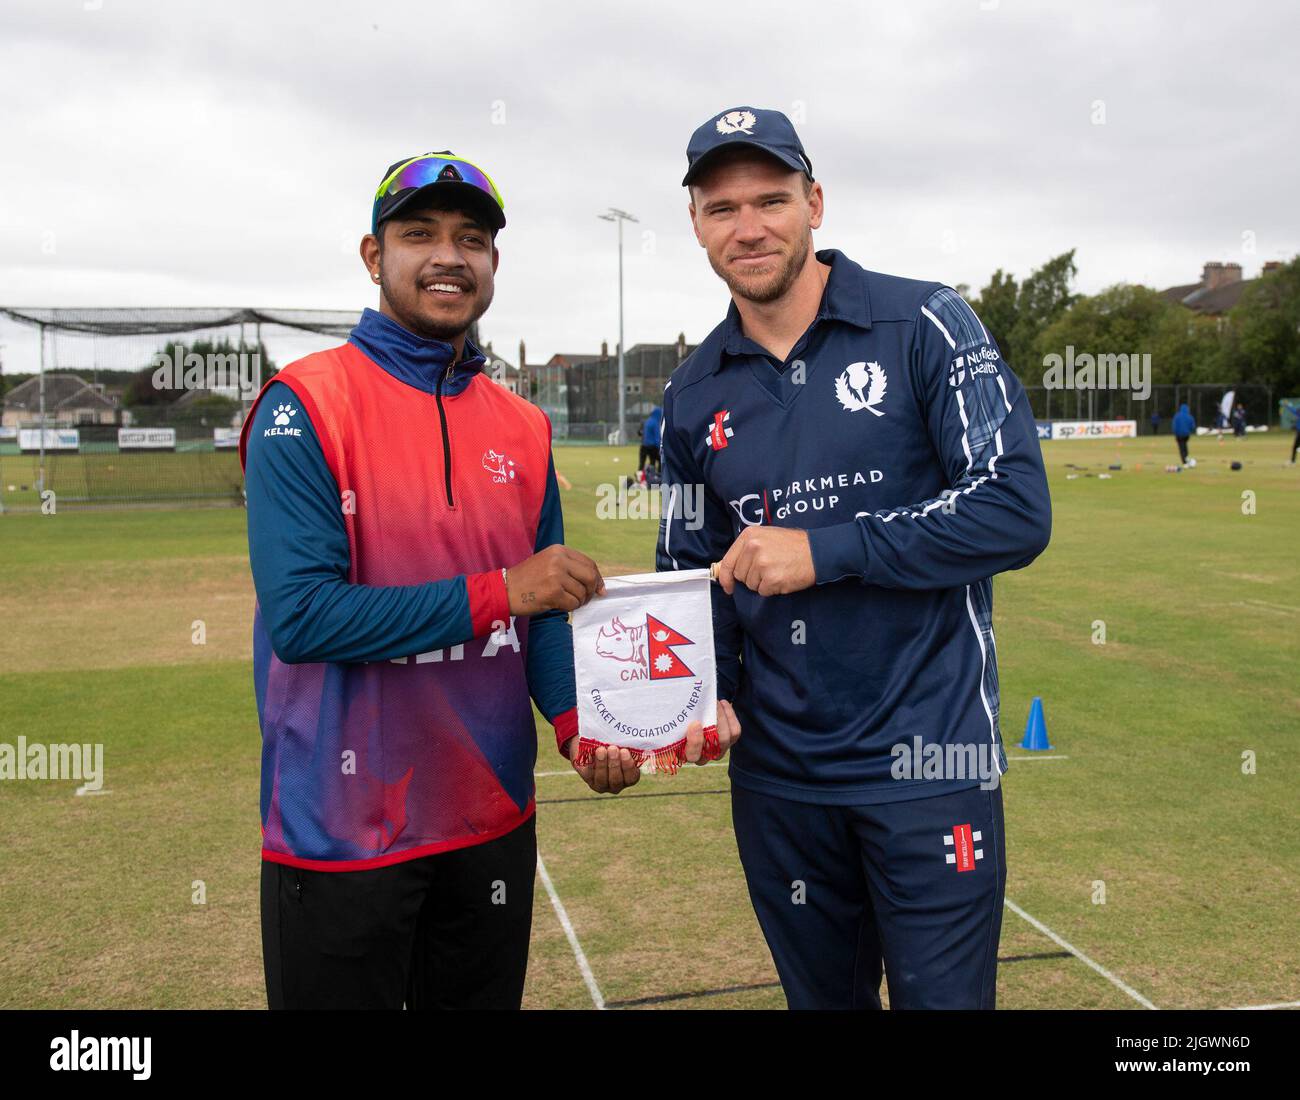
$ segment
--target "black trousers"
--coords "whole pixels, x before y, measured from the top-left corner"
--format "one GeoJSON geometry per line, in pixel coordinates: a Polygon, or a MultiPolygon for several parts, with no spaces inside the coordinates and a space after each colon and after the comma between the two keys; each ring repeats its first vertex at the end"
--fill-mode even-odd
{"type": "Polygon", "coordinates": [[[269,1008],[518,1009],[522,1001],[531,927],[536,856],[535,814],[512,832],[486,843],[369,870],[340,872],[305,870],[263,860],[261,874],[261,923],[269,1008]]]}
{"type": "Polygon", "coordinates": [[[1181,462],[1185,464],[1188,457],[1188,436],[1175,436],[1180,455],[1181,462]]]}
{"type": "Polygon", "coordinates": [[[1293,447],[1291,457],[1291,461],[1293,464],[1296,460],[1297,451],[1300,451],[1300,426],[1298,426],[1296,432],[1295,438],[1293,442],[1293,447]]]}
{"type": "Polygon", "coordinates": [[[642,444],[640,448],[638,462],[638,470],[643,469],[648,465],[652,465],[657,469],[659,468],[660,452],[657,446],[642,444]]]}

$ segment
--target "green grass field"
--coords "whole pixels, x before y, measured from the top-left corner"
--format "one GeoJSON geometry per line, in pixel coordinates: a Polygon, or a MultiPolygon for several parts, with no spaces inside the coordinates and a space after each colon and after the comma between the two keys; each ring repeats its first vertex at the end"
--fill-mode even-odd
{"type": "MultiPolygon", "coordinates": [[[[74,454],[51,452],[46,455],[45,485],[56,493],[55,502],[109,504],[120,501],[142,504],[205,500],[217,503],[237,503],[241,500],[242,474],[237,451],[189,450],[126,453],[92,450],[93,444],[74,454]]],[[[40,463],[38,455],[13,453],[0,453],[0,510],[37,511],[42,502],[38,490],[40,463]]]]}
{"type": "MultiPolygon", "coordinates": [[[[1167,475],[1171,438],[1046,445],[1056,522],[1051,547],[1032,567],[994,582],[1004,737],[1013,763],[1005,781],[1009,871],[999,966],[1000,1008],[1139,1007],[1138,996],[1164,1009],[1300,1002],[1300,844],[1295,827],[1300,710],[1300,469],[1284,464],[1288,448],[1279,432],[1236,441],[1194,440],[1197,469],[1167,475]],[[1016,747],[1031,698],[1041,694],[1055,751],[1034,758],[1016,747]],[[1091,967],[1056,942],[1062,939],[1107,972],[1091,967]],[[1254,753],[1255,774],[1242,774],[1244,752],[1254,753]],[[1254,514],[1243,514],[1243,491],[1254,493],[1254,514]],[[1105,622],[1106,644],[1094,644],[1097,619],[1105,622]]],[[[107,793],[77,797],[74,782],[0,781],[0,1007],[259,1007],[264,1005],[258,920],[258,732],[251,684],[251,591],[242,509],[62,512],[0,516],[0,741],[103,742],[107,793]],[[192,643],[195,620],[204,623],[205,644],[192,643]]],[[[780,1007],[785,1003],[748,901],[731,831],[726,767],[687,768],[675,778],[649,777],[620,798],[592,795],[555,753],[549,727],[542,727],[538,767],[539,851],[605,1001],[671,1007],[780,1007]]],[[[558,447],[569,544],[592,554],[609,575],[652,568],[655,520],[596,520],[596,487],[633,467],[635,448],[558,447]]],[[[549,897],[538,882],[527,1006],[588,1008],[593,1000],[549,897]]]]}

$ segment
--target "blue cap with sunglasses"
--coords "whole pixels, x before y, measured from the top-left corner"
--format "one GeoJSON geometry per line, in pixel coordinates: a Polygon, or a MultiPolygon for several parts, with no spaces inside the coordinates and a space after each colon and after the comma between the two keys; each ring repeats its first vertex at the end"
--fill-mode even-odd
{"type": "Polygon", "coordinates": [[[504,201],[497,187],[485,171],[472,163],[445,150],[405,159],[390,166],[376,191],[372,211],[372,233],[378,233],[380,223],[410,206],[417,197],[426,198],[431,194],[441,197],[445,195],[464,207],[481,215],[494,234],[505,225],[504,201]]]}
{"type": "Polygon", "coordinates": [[[795,171],[802,172],[813,180],[811,163],[789,118],[779,111],[742,106],[725,111],[707,121],[697,128],[690,139],[687,150],[688,170],[682,182],[682,187],[691,184],[713,156],[723,149],[737,145],[751,146],[771,155],[795,171]]]}

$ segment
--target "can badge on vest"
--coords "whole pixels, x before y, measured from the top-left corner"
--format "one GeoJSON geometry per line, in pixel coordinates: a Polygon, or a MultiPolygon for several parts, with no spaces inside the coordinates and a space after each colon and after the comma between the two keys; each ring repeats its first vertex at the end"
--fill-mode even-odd
{"type": "Polygon", "coordinates": [[[606,578],[606,596],[596,597],[571,614],[578,701],[579,746],[572,761],[582,767],[592,762],[597,747],[627,747],[642,770],[675,773],[685,759],[687,725],[698,720],[704,728],[704,759],[717,758],[715,657],[709,570],[699,569],[606,578]]]}

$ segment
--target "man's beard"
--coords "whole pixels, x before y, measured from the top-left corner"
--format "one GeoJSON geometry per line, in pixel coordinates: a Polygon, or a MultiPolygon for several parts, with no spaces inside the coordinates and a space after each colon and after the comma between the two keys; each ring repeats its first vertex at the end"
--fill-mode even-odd
{"type": "Polygon", "coordinates": [[[805,234],[793,254],[789,255],[777,271],[759,281],[736,276],[724,265],[718,265],[710,255],[710,262],[717,275],[723,280],[734,295],[756,303],[766,303],[778,300],[786,294],[803,269],[810,251],[808,238],[805,234]]]}
{"type": "MultiPolygon", "coordinates": [[[[404,327],[422,338],[444,342],[450,342],[469,331],[477,321],[485,314],[493,299],[494,287],[482,298],[476,298],[472,311],[464,323],[451,323],[431,321],[418,314],[401,311],[389,291],[389,285],[381,270],[380,288],[386,299],[398,315],[397,319],[404,327]]],[[[421,289],[417,289],[417,295],[425,292],[421,289]]]]}

